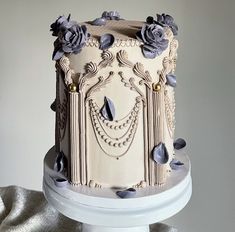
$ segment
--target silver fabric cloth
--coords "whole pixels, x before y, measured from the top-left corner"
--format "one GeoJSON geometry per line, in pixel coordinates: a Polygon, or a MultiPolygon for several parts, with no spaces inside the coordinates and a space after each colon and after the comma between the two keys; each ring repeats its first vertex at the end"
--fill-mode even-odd
{"type": "MultiPolygon", "coordinates": [[[[42,192],[27,190],[21,187],[15,186],[11,186],[7,187],[0,187],[0,232],[74,232],[80,232],[81,230],[82,224],[66,217],[61,214],[47,203],[42,192]]],[[[177,230],[164,224],[160,223],[155,224],[150,226],[151,232],[177,232],[177,230]]]]}

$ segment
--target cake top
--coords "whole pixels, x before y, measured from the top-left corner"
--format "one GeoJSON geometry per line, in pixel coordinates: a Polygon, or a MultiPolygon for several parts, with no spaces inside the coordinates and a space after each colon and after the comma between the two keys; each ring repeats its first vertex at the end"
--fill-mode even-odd
{"type": "Polygon", "coordinates": [[[112,11],[109,12],[105,11],[100,18],[96,18],[95,20],[79,24],[75,21],[70,20],[70,14],[67,18],[64,16],[60,16],[51,26],[52,35],[57,37],[54,44],[53,60],[59,60],[63,55],[72,53],[76,54],[79,53],[89,40],[93,38],[99,42],[99,49],[103,50],[107,50],[114,44],[115,40],[130,40],[139,41],[138,46],[140,46],[144,57],[148,59],[153,59],[167,49],[169,41],[169,32],[174,36],[176,36],[178,32],[178,28],[173,19],[170,15],[162,14],[161,15],[157,14],[157,18],[151,17],[152,16],[147,17],[146,22],[131,21],[122,19],[117,11],[112,11]]]}
{"type": "Polygon", "coordinates": [[[92,25],[91,22],[82,23],[82,25],[85,25],[91,37],[95,38],[98,40],[102,35],[107,34],[112,34],[116,40],[117,39],[125,40],[132,39],[137,39],[135,35],[142,27],[144,23],[144,22],[137,21],[121,20],[107,20],[105,25],[100,26],[92,25]]]}

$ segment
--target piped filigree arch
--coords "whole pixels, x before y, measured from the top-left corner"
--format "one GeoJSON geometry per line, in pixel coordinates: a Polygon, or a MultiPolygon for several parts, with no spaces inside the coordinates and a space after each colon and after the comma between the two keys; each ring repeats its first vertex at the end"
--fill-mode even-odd
{"type": "Polygon", "coordinates": [[[86,151],[86,136],[81,136],[81,132],[80,134],[79,131],[85,133],[86,129],[86,112],[85,110],[86,102],[90,97],[92,92],[97,91],[106,85],[112,77],[113,73],[109,73],[108,77],[99,76],[97,82],[89,88],[89,80],[93,81],[93,77],[97,76],[99,71],[107,66],[111,66],[114,60],[113,54],[109,51],[103,51],[101,54],[101,61],[97,64],[93,62],[90,62],[85,65],[83,73],[76,73],[70,66],[70,62],[69,57],[65,56],[65,55],[58,61],[57,65],[64,73],[64,82],[68,89],[70,102],[76,102],[76,104],[70,104],[70,140],[71,160],[79,160],[79,162],[73,161],[73,164],[71,166],[70,175],[71,183],[77,185],[81,184],[83,185],[88,184],[88,175],[87,171],[88,169],[86,151]]]}
{"type": "Polygon", "coordinates": [[[77,85],[78,89],[78,91],[82,91],[84,86],[87,84],[87,80],[90,78],[95,76],[99,71],[99,70],[111,65],[114,60],[114,57],[112,53],[106,50],[101,53],[101,61],[97,64],[93,62],[92,61],[86,64],[84,68],[84,73],[75,73],[75,72],[70,66],[70,62],[69,57],[68,57],[64,55],[62,57],[59,61],[59,66],[63,71],[65,75],[64,80],[66,85],[68,86],[73,83],[77,85]]]}
{"type": "Polygon", "coordinates": [[[152,77],[150,76],[149,72],[144,70],[144,65],[139,62],[135,63],[135,64],[131,62],[128,58],[128,54],[125,50],[121,50],[117,53],[116,57],[120,67],[126,67],[131,68],[133,72],[136,76],[141,78],[140,82],[138,83],[141,85],[145,84],[148,88],[151,88],[152,77]]]}
{"type": "Polygon", "coordinates": [[[152,86],[152,79],[153,79],[148,71],[146,71],[143,64],[139,62],[135,63],[131,62],[128,58],[128,53],[124,50],[120,50],[116,55],[117,60],[120,67],[126,67],[132,70],[134,77],[126,77],[124,73],[121,70],[119,73],[121,80],[124,84],[124,86],[129,88],[134,91],[135,91],[140,95],[144,105],[143,112],[143,116],[144,146],[144,182],[152,185],[154,184],[150,177],[152,175],[153,171],[150,166],[151,158],[150,158],[152,143],[151,144],[152,138],[152,128],[148,129],[152,126],[151,122],[152,114],[152,102],[151,98],[152,86]],[[140,88],[141,86],[145,86],[145,88],[140,88]]]}
{"type": "Polygon", "coordinates": [[[175,125],[175,106],[174,89],[166,84],[166,78],[167,74],[174,74],[176,66],[177,54],[178,44],[178,40],[174,38],[173,38],[170,44],[169,56],[164,58],[163,61],[163,69],[159,71],[158,72],[160,79],[161,84],[164,86],[164,95],[165,111],[167,126],[170,137],[173,139],[174,135],[175,125]],[[169,87],[173,93],[170,98],[169,90],[170,92],[169,87]]]}
{"type": "Polygon", "coordinates": [[[128,53],[124,50],[120,50],[116,56],[120,67],[127,67],[132,69],[134,75],[140,78],[138,85],[146,85],[146,91],[145,93],[136,86],[135,82],[135,78],[126,78],[122,72],[119,72],[121,79],[125,86],[139,93],[143,100],[146,106],[144,112],[144,124],[146,128],[145,129],[145,152],[147,155],[145,158],[145,176],[146,182],[152,185],[156,184],[160,185],[165,182],[166,175],[161,175],[168,170],[166,165],[161,166],[154,163],[150,155],[154,146],[161,142],[165,142],[164,123],[166,119],[168,131],[171,138],[173,139],[175,124],[175,109],[174,90],[172,89],[173,94],[169,95],[169,88],[173,87],[167,86],[167,80],[166,78],[167,74],[174,73],[176,65],[178,42],[173,36],[171,30],[168,36],[171,41],[168,56],[164,57],[162,64],[162,70],[158,71],[159,80],[156,84],[151,81],[153,80],[148,71],[145,71],[143,64],[137,62],[135,64],[128,59],[128,53]],[[157,132],[154,128],[158,128],[157,132]]]}

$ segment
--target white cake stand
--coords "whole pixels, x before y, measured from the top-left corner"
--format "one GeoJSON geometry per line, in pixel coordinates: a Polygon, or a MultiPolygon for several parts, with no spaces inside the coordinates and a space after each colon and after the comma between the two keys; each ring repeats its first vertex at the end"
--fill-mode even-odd
{"type": "Polygon", "coordinates": [[[150,232],[149,225],[166,219],[172,216],[182,210],[189,200],[192,192],[192,184],[190,172],[190,162],[188,158],[185,154],[178,154],[179,158],[185,165],[178,170],[172,171],[171,175],[166,184],[162,187],[149,187],[138,190],[134,198],[124,199],[120,199],[116,194],[116,190],[108,189],[101,189],[91,188],[84,186],[74,187],[68,184],[65,188],[55,186],[54,177],[63,177],[60,173],[55,172],[53,169],[54,162],[56,155],[53,147],[44,158],[44,169],[43,188],[44,194],[48,202],[55,208],[64,215],[75,220],[83,223],[82,232],[150,232]]]}

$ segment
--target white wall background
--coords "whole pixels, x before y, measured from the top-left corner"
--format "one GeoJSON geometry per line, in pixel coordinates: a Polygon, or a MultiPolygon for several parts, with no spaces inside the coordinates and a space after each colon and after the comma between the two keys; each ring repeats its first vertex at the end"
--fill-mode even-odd
{"type": "Polygon", "coordinates": [[[19,185],[27,188],[41,190],[43,166],[43,158],[47,151],[54,143],[54,114],[49,107],[55,96],[55,74],[54,63],[51,59],[54,39],[49,31],[49,26],[58,15],[71,13],[73,18],[80,21],[96,18],[105,10],[118,10],[123,18],[143,20],[149,15],[165,12],[173,15],[180,27],[178,38],[180,42],[179,55],[177,66],[178,85],[176,90],[177,112],[176,134],[187,139],[188,143],[188,151],[192,161],[193,191],[192,199],[185,209],[167,222],[178,227],[180,232],[211,232],[234,231],[235,223],[235,177],[234,173],[235,157],[234,147],[235,141],[235,96],[234,92],[235,80],[234,67],[235,43],[235,0],[200,0],[196,1],[188,0],[149,0],[144,2],[131,0],[119,1],[100,0],[96,1],[69,1],[53,0],[49,1],[17,0],[0,0],[0,158],[0,186],[19,185]]]}

